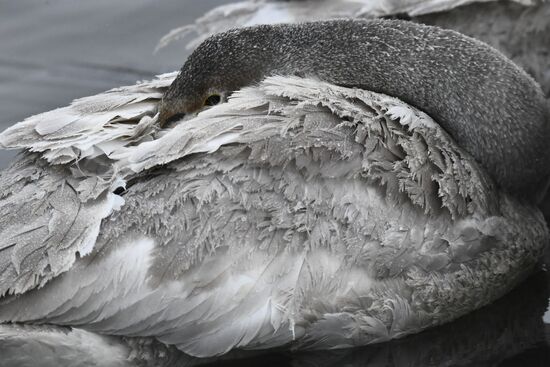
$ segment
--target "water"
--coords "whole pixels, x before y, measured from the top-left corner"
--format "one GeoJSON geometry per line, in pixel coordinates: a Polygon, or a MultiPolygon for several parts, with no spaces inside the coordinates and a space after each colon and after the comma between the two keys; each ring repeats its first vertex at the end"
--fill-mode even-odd
{"type": "MultiPolygon", "coordinates": [[[[152,77],[157,74],[178,69],[189,53],[180,44],[163,49],[154,56],[152,52],[159,38],[171,29],[190,22],[210,8],[228,1],[218,0],[166,0],[161,2],[152,0],[101,0],[87,1],[64,0],[48,1],[44,0],[20,1],[0,0],[0,130],[30,115],[66,105],[73,99],[152,77]]],[[[242,366],[285,366],[429,366],[550,366],[550,313],[548,309],[550,273],[542,270],[545,266],[550,270],[550,254],[547,254],[538,271],[510,294],[492,305],[469,315],[451,324],[394,342],[353,350],[294,354],[283,352],[257,356],[235,356],[235,360],[215,363],[242,366]]],[[[24,353],[27,358],[27,365],[78,365],[78,359],[61,358],[59,350],[51,346],[45,347],[39,339],[36,345],[0,345],[0,365],[22,365],[14,362],[24,353]],[[45,359],[49,352],[52,359],[45,359]]],[[[196,363],[183,356],[176,355],[162,358],[163,365],[187,365],[196,363]]],[[[14,156],[15,152],[0,152],[0,167],[5,167],[14,156]]]]}

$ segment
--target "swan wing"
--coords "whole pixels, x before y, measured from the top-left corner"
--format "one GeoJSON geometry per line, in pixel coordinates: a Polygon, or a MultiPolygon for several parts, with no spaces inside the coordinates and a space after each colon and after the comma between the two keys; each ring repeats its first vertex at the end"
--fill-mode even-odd
{"type": "Polygon", "coordinates": [[[12,293],[19,294],[41,285],[70,268],[77,258],[88,254],[92,251],[103,219],[122,205],[124,199],[112,193],[117,187],[125,187],[123,177],[114,173],[111,155],[117,151],[142,139],[148,139],[154,128],[151,117],[156,113],[156,104],[174,77],[173,73],[160,76],[152,81],[115,89],[98,95],[77,100],[69,106],[34,116],[9,128],[0,135],[0,144],[3,148],[24,150],[19,159],[1,174],[0,181],[2,195],[0,199],[1,224],[0,257],[0,294],[12,293]]]}
{"type": "MultiPolygon", "coordinates": [[[[129,336],[153,337],[195,356],[214,356],[236,348],[267,348],[291,343],[308,348],[356,345],[385,340],[449,320],[500,295],[535,262],[546,232],[542,216],[502,197],[482,169],[427,115],[392,97],[358,89],[339,87],[316,80],[277,76],[235,93],[228,103],[216,106],[167,130],[142,129],[141,120],[155,127],[155,116],[116,121],[134,129],[131,143],[112,133],[117,149],[64,162],[55,161],[57,146],[30,153],[41,139],[29,140],[25,154],[1,176],[6,193],[0,203],[3,243],[0,255],[2,293],[18,293],[0,300],[0,320],[76,326],[100,333],[129,336]],[[503,263],[490,256],[494,251],[516,251],[520,241],[523,255],[503,263]],[[475,266],[463,268],[464,262],[474,260],[475,266]],[[471,294],[472,286],[484,295],[471,294]],[[453,302],[457,293],[465,301],[453,302]],[[433,302],[416,304],[419,298],[433,302]]],[[[164,87],[148,89],[144,109],[154,112],[164,87]]],[[[108,116],[116,116],[125,105],[110,104],[108,116]]],[[[58,138],[59,145],[71,147],[73,134],[58,138]]],[[[100,119],[96,131],[111,131],[100,119]]]]}
{"type": "Polygon", "coordinates": [[[169,86],[177,73],[169,73],[157,77],[156,79],[131,86],[116,88],[100,94],[75,100],[69,106],[33,116],[5,130],[0,136],[0,147],[6,149],[23,149],[38,153],[51,164],[66,164],[102,156],[109,158],[114,151],[128,145],[135,143],[137,139],[142,139],[155,128],[151,121],[156,111],[156,103],[162,96],[163,91],[169,86]]]}

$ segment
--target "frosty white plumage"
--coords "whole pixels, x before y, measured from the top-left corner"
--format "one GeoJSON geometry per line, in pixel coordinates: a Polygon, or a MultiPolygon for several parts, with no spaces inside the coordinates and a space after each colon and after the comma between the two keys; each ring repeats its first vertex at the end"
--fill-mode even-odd
{"type": "MultiPolygon", "coordinates": [[[[107,343],[115,361],[126,363],[153,363],[160,354],[179,351],[193,357],[212,358],[242,350],[326,350],[360,346],[400,338],[455,319],[498,299],[532,273],[548,240],[548,228],[539,207],[546,189],[548,156],[543,150],[548,132],[548,107],[546,97],[534,80],[495,51],[497,63],[479,88],[507,88],[508,93],[487,93],[452,113],[430,116],[419,107],[432,107],[419,85],[430,85],[441,100],[469,101],[451,94],[457,89],[409,74],[410,90],[419,92],[391,95],[377,85],[345,83],[325,73],[293,68],[292,61],[274,73],[265,67],[257,81],[250,74],[229,76],[238,88],[220,91],[215,67],[204,81],[199,73],[192,73],[193,84],[181,82],[186,73],[163,74],[152,80],[74,101],[70,106],[28,118],[0,134],[2,147],[24,150],[1,176],[0,305],[0,341],[21,340],[20,334],[51,340],[87,340],[99,349],[107,343]],[[467,145],[471,138],[452,126],[455,121],[482,122],[482,144],[467,145]],[[54,325],[38,332],[9,324],[54,325]],[[499,141],[513,141],[502,157],[497,155],[499,141]],[[211,95],[219,95],[221,104],[211,106],[206,102],[211,95]],[[522,155],[523,165],[511,164],[514,155],[522,155]],[[537,116],[514,124],[522,116],[537,116]],[[197,103],[185,94],[199,95],[197,103]],[[62,326],[71,328],[64,339],[62,326]]],[[[460,79],[464,43],[458,34],[455,63],[446,64],[442,81],[460,79]]],[[[412,25],[427,51],[436,52],[438,29],[412,25]]],[[[260,2],[247,3],[258,12],[271,6],[302,8],[311,2],[260,2]]],[[[408,75],[406,63],[398,73],[381,75],[387,85],[400,85],[392,77],[408,75]]],[[[346,22],[391,27],[404,22],[355,20],[346,22]]],[[[416,53],[405,44],[389,42],[390,47],[402,47],[396,54],[416,53]]],[[[401,3],[411,15],[429,12],[401,3]]],[[[217,48],[232,47],[220,36],[217,48]]],[[[355,71],[350,50],[349,73],[355,71]]]]}

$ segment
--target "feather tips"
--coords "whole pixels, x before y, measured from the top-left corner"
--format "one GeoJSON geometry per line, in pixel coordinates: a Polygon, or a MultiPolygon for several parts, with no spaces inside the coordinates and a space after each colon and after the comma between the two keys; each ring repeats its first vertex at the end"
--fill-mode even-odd
{"type": "MultiPolygon", "coordinates": [[[[228,103],[216,106],[173,128],[161,130],[154,129],[156,103],[170,81],[167,76],[155,81],[121,89],[127,95],[121,100],[116,91],[96,97],[101,103],[89,106],[92,115],[98,111],[105,117],[83,125],[70,117],[61,129],[41,128],[43,139],[34,127],[52,116],[34,117],[0,135],[4,144],[40,151],[25,154],[2,177],[3,194],[0,204],[3,241],[0,247],[0,291],[22,295],[2,298],[0,319],[8,321],[36,321],[79,326],[102,333],[153,337],[196,356],[218,355],[235,348],[265,348],[289,344],[301,349],[365,344],[400,336],[449,320],[491,300],[513,285],[536,260],[548,235],[541,216],[495,190],[491,179],[430,117],[396,99],[384,95],[295,77],[274,77],[234,94],[228,103]],[[124,114],[135,100],[129,90],[139,95],[139,113],[124,114]],[[26,132],[32,137],[18,143],[14,136],[26,132]],[[471,286],[484,291],[488,296],[467,293],[471,286]],[[24,226],[16,225],[28,214],[33,219],[24,226]],[[112,192],[124,186],[123,200],[112,192]],[[522,257],[505,255],[521,249],[522,257]],[[118,124],[127,131],[121,136],[118,124]]],[[[75,104],[67,110],[68,117],[85,108],[75,104]]]]}

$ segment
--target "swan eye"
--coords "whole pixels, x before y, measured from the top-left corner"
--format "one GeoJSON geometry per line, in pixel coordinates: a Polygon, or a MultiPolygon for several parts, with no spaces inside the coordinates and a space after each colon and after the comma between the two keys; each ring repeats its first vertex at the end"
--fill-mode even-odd
{"type": "Polygon", "coordinates": [[[219,104],[221,101],[221,96],[217,94],[212,94],[214,95],[211,95],[205,100],[204,105],[207,106],[213,106],[219,104]]]}

